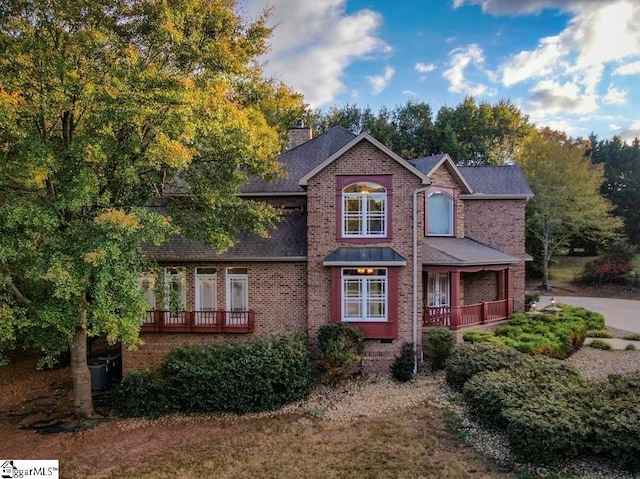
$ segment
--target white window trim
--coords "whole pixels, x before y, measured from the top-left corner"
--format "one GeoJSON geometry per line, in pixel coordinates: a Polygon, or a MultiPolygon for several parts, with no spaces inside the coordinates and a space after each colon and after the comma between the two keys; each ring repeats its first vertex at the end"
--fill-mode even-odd
{"type": "Polygon", "coordinates": [[[157,310],[157,296],[155,291],[157,278],[157,274],[150,273],[141,276],[138,281],[139,289],[142,293],[149,304],[150,305],[149,310],[157,310]],[[148,299],[145,294],[145,290],[143,287],[143,281],[148,281],[150,285],[150,293],[151,291],[152,301],[148,301],[148,299]]]}
{"type": "Polygon", "coordinates": [[[232,283],[238,281],[244,284],[243,288],[244,296],[243,300],[246,307],[245,309],[235,311],[249,311],[248,274],[242,274],[228,273],[227,271],[226,278],[226,311],[234,311],[232,308],[232,283]]]}
{"type": "Polygon", "coordinates": [[[180,295],[181,307],[175,309],[178,311],[182,311],[187,309],[187,286],[186,269],[183,267],[165,267],[164,270],[164,310],[172,310],[171,306],[168,302],[170,295],[170,285],[174,277],[177,277],[181,285],[180,295]],[[176,269],[179,274],[172,274],[168,271],[176,269]]]}
{"type": "Polygon", "coordinates": [[[446,272],[429,272],[427,279],[427,305],[430,307],[441,307],[450,306],[451,302],[451,296],[450,273],[446,272]],[[440,300],[442,295],[440,288],[442,277],[446,277],[446,299],[444,303],[440,300]],[[432,294],[431,288],[432,280],[434,286],[432,294]],[[434,304],[431,304],[432,297],[434,300],[434,304]]]}
{"type": "Polygon", "coordinates": [[[449,223],[450,233],[431,233],[429,226],[430,216],[429,205],[428,203],[426,208],[427,214],[427,235],[430,236],[453,237],[455,233],[455,226],[454,222],[455,218],[455,202],[453,197],[449,193],[442,191],[435,191],[430,193],[427,198],[430,198],[435,195],[441,195],[447,197],[450,201],[451,206],[449,216],[449,223]]]}
{"type": "Polygon", "coordinates": [[[218,304],[217,297],[217,273],[210,273],[202,274],[198,273],[198,269],[196,266],[195,283],[195,311],[206,311],[202,308],[201,303],[200,280],[205,279],[213,279],[213,308],[210,310],[215,311],[218,304]]]}
{"type": "Polygon", "coordinates": [[[368,182],[384,189],[384,192],[373,192],[369,193],[363,192],[345,192],[346,189],[358,183],[349,184],[342,189],[342,236],[346,238],[382,238],[387,237],[388,219],[388,193],[386,187],[374,182],[368,182]],[[361,221],[361,227],[359,233],[354,233],[347,231],[347,221],[348,217],[347,206],[347,200],[355,200],[359,201],[361,208],[360,215],[351,217],[359,217],[361,221]],[[369,214],[368,201],[369,197],[383,201],[383,209],[381,214],[377,212],[369,214]],[[383,226],[382,231],[373,233],[369,231],[368,224],[368,220],[372,219],[380,217],[383,226]]]}
{"type": "Polygon", "coordinates": [[[353,270],[358,268],[342,268],[341,275],[341,322],[388,322],[389,314],[389,277],[387,268],[373,268],[371,269],[384,270],[384,275],[377,274],[357,275],[345,275],[345,271],[353,270]],[[346,305],[346,286],[347,278],[358,279],[360,286],[360,306],[362,315],[358,317],[351,317],[347,316],[346,305]],[[372,298],[377,300],[382,299],[384,307],[384,317],[377,316],[371,317],[368,316],[368,306],[371,298],[368,285],[370,280],[382,280],[384,294],[384,298],[372,298]]]}

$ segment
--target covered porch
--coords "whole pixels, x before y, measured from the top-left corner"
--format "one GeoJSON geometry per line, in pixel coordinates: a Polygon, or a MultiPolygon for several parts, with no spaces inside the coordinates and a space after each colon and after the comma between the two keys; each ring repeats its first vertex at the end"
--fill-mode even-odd
{"type": "Polygon", "coordinates": [[[423,313],[422,324],[424,328],[435,327],[444,327],[455,331],[474,326],[486,325],[506,320],[515,312],[523,311],[524,305],[513,299],[513,275],[512,266],[520,260],[504,253],[468,238],[427,238],[423,246],[423,313]]]}

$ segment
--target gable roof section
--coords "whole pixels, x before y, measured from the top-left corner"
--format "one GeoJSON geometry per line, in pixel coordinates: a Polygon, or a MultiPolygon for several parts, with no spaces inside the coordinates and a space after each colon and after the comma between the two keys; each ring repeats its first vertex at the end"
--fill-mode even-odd
{"type": "Polygon", "coordinates": [[[430,265],[467,266],[501,264],[513,264],[521,260],[470,238],[436,237],[428,237],[423,240],[422,244],[423,264],[430,265]]]}
{"type": "Polygon", "coordinates": [[[473,194],[462,196],[466,199],[515,198],[527,199],[533,197],[534,195],[520,167],[516,165],[508,165],[504,166],[463,166],[458,168],[465,176],[473,188],[473,194]]]}
{"type": "Polygon", "coordinates": [[[258,194],[305,193],[299,182],[301,178],[353,140],[357,136],[344,128],[337,125],[326,132],[283,153],[279,157],[285,177],[270,181],[256,179],[242,186],[240,194],[258,194]]]}
{"type": "Polygon", "coordinates": [[[421,179],[423,184],[430,184],[429,178],[414,166],[410,163],[392,151],[377,140],[367,133],[362,133],[354,138],[348,143],[341,148],[300,178],[299,183],[300,186],[306,186],[309,179],[314,176],[350,149],[362,141],[368,141],[387,155],[421,179]]]}
{"type": "Polygon", "coordinates": [[[443,153],[436,155],[410,160],[408,161],[424,174],[429,177],[440,167],[445,166],[456,180],[462,187],[463,191],[467,193],[472,193],[473,191],[472,187],[448,154],[443,153]]]}
{"type": "Polygon", "coordinates": [[[209,261],[306,261],[307,254],[306,215],[299,210],[285,210],[282,219],[268,237],[264,238],[255,234],[245,233],[238,236],[236,244],[228,250],[219,254],[215,249],[200,242],[191,242],[178,235],[172,235],[166,242],[159,246],[148,244],[143,247],[145,251],[151,259],[161,262],[178,261],[184,262],[209,261]]]}

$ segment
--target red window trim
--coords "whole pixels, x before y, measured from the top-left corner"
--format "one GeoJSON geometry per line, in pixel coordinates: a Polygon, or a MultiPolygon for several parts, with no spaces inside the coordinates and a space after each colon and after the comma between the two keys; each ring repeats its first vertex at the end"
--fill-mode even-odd
{"type": "Polygon", "coordinates": [[[336,238],[343,242],[353,244],[367,244],[387,242],[392,239],[392,204],[393,192],[392,183],[393,175],[338,175],[336,179],[336,238]],[[356,238],[342,235],[343,208],[342,193],[344,188],[352,183],[369,182],[378,184],[384,187],[387,193],[386,207],[387,211],[386,222],[386,236],[374,237],[362,237],[356,238]]]}
{"type": "MultiPolygon", "coordinates": [[[[386,266],[388,278],[387,283],[388,285],[387,322],[350,322],[348,323],[355,326],[362,331],[366,339],[398,339],[398,284],[399,268],[386,266]]],[[[331,289],[332,293],[331,304],[331,322],[340,323],[342,318],[342,266],[337,266],[331,268],[331,289]]],[[[377,265],[366,265],[375,268],[377,265]]]]}

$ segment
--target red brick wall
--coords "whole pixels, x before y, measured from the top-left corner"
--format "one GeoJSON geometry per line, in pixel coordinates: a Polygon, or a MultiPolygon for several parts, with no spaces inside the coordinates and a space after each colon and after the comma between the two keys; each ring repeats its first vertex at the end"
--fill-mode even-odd
{"type": "Polygon", "coordinates": [[[468,305],[474,304],[482,302],[493,301],[498,299],[498,273],[494,271],[484,271],[475,273],[462,273],[464,297],[463,304],[468,305]]]}
{"type": "MultiPolygon", "coordinates": [[[[407,266],[398,269],[398,337],[390,344],[383,344],[378,340],[367,341],[364,362],[365,370],[375,369],[385,373],[403,342],[412,340],[412,294],[413,288],[412,269],[412,192],[422,186],[419,178],[367,141],[363,140],[308,181],[308,319],[310,340],[315,341],[320,326],[331,321],[331,269],[322,265],[323,258],[339,247],[353,245],[337,239],[336,222],[337,209],[336,198],[336,176],[341,175],[392,175],[393,200],[391,205],[392,223],[391,239],[384,242],[377,242],[372,246],[389,246],[407,259],[407,266]]],[[[419,231],[423,231],[423,201],[419,200],[419,231]]],[[[423,292],[418,289],[419,298],[423,292]]]]}
{"type": "MultiPolygon", "coordinates": [[[[525,258],[525,200],[465,200],[466,219],[465,224],[465,235],[493,247],[513,256],[521,258],[525,258]]],[[[524,269],[524,259],[512,267],[513,289],[513,299],[523,302],[525,286],[524,269]]]]}
{"type": "MultiPolygon", "coordinates": [[[[306,331],[307,298],[306,280],[307,276],[306,263],[213,263],[197,265],[217,268],[217,304],[219,309],[226,309],[226,267],[248,268],[249,293],[249,308],[255,311],[255,328],[254,335],[302,331],[306,331]]],[[[250,339],[252,335],[167,333],[144,333],[140,336],[146,344],[135,351],[123,351],[124,370],[137,369],[147,369],[159,364],[161,360],[169,351],[183,344],[220,344],[224,342],[241,342],[250,339]]],[[[194,309],[195,305],[195,265],[186,265],[188,289],[187,296],[187,309],[194,309]]]]}

